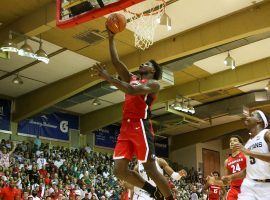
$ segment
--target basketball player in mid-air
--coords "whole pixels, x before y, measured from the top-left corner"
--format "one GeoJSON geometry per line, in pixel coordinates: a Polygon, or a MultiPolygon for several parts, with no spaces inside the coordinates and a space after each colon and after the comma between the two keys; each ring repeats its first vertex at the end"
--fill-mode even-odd
{"type": "MultiPolygon", "coordinates": [[[[184,169],[183,171],[183,169],[178,172],[175,172],[164,159],[160,158],[157,157],[155,162],[156,164],[156,166],[160,174],[164,175],[166,174],[171,178],[176,181],[179,181],[182,177],[186,177],[187,173],[184,169]]],[[[140,188],[136,187],[134,187],[133,190],[133,198],[130,199],[137,200],[150,200],[152,199],[149,194],[140,188]]],[[[143,162],[138,161],[138,164],[134,167],[134,171],[138,172],[140,176],[154,186],[156,186],[156,184],[154,182],[147,174],[142,163],[143,162]]]]}
{"type": "Polygon", "coordinates": [[[268,121],[264,113],[259,110],[255,110],[257,111],[252,112],[250,116],[246,118],[245,123],[246,126],[250,132],[250,138],[244,147],[241,143],[235,144],[235,148],[244,153],[247,157],[247,165],[246,170],[236,173],[231,175],[225,176],[221,179],[226,183],[241,178],[245,178],[242,184],[241,188],[241,192],[238,196],[238,200],[270,200],[270,131],[267,129],[268,125],[268,121]]]}
{"type": "Polygon", "coordinates": [[[125,100],[123,110],[123,116],[121,128],[118,138],[114,153],[115,166],[114,171],[115,175],[120,179],[140,188],[148,192],[154,199],[173,199],[169,186],[164,176],[158,172],[155,162],[155,158],[154,135],[151,122],[149,119],[151,114],[151,106],[153,102],[157,97],[160,87],[158,80],[161,78],[162,72],[160,67],[153,59],[139,66],[139,76],[130,73],[124,63],[119,60],[118,54],[115,45],[114,34],[108,30],[109,38],[109,44],[111,59],[114,66],[120,78],[120,80],[110,75],[102,65],[98,64],[94,66],[99,76],[113,85],[125,93],[125,100]],[[157,187],[152,186],[149,182],[145,181],[139,174],[134,171],[129,170],[128,167],[130,161],[136,154],[137,159],[142,162],[149,177],[156,183],[157,187]]]}
{"type": "MultiPolygon", "coordinates": [[[[243,144],[243,141],[240,136],[234,135],[230,137],[230,148],[232,151],[232,155],[228,157],[229,158],[225,160],[225,175],[229,175],[234,174],[240,172],[246,168],[246,158],[244,154],[238,150],[235,146],[235,144],[243,144]]],[[[227,194],[226,199],[227,200],[236,200],[238,199],[238,195],[240,192],[240,188],[243,181],[243,179],[239,179],[237,180],[233,180],[230,184],[230,189],[227,194]]]]}

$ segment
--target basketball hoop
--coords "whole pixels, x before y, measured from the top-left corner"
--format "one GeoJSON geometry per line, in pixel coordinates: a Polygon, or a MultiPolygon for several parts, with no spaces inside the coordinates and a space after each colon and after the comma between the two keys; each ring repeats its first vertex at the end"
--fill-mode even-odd
{"type": "Polygon", "coordinates": [[[165,12],[166,4],[165,0],[146,0],[148,1],[144,1],[149,4],[149,10],[146,11],[141,13],[132,12],[131,10],[126,9],[124,10],[124,14],[126,17],[128,21],[129,25],[131,29],[134,33],[135,43],[135,47],[140,48],[138,49],[144,50],[150,47],[153,43],[154,42],[155,30],[158,25],[158,21],[164,13],[165,12]]]}

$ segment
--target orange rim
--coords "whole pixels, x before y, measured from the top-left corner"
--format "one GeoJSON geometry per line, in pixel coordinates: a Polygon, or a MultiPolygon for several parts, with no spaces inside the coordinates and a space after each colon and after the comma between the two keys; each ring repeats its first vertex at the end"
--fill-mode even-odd
{"type": "Polygon", "coordinates": [[[166,3],[165,0],[155,0],[158,1],[163,2],[161,3],[162,5],[163,6],[156,11],[149,13],[145,13],[145,15],[142,11],[142,13],[138,13],[132,12],[126,9],[124,9],[124,12],[126,12],[133,15],[137,16],[141,16],[141,15],[145,16],[149,16],[158,14],[164,11],[166,7],[166,3]]]}

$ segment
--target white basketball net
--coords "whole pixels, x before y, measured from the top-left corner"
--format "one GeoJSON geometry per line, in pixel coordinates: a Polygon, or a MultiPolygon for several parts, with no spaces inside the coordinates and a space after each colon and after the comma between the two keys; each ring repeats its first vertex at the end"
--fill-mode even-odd
{"type": "Polygon", "coordinates": [[[128,26],[129,25],[131,29],[134,33],[135,41],[135,47],[140,48],[138,49],[144,50],[150,47],[153,43],[154,42],[155,30],[158,25],[158,21],[164,13],[165,11],[165,5],[164,1],[160,0],[146,0],[152,3],[152,7],[148,10],[147,14],[143,13],[136,13],[136,14],[131,11],[127,10],[125,10],[125,15],[129,22],[128,26]]]}

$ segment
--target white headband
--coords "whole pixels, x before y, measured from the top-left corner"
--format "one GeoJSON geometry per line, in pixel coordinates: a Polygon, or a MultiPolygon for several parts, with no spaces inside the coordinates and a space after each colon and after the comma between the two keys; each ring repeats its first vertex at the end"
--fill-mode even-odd
{"type": "Polygon", "coordinates": [[[262,111],[258,110],[255,111],[258,112],[262,119],[264,123],[264,128],[267,128],[268,126],[268,121],[265,115],[262,111]]]}

